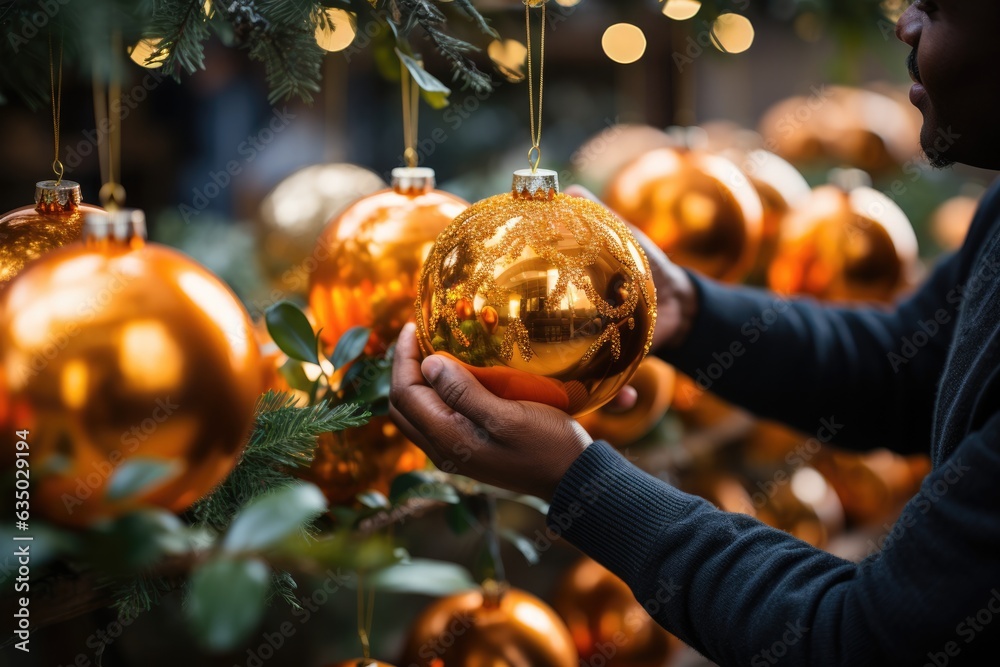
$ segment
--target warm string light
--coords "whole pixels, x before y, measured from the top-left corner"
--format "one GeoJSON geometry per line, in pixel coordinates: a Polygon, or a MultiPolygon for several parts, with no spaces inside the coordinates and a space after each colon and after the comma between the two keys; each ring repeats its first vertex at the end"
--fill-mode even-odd
{"type": "Polygon", "coordinates": [[[530,126],[532,145],[528,152],[529,164],[533,173],[535,173],[541,160],[540,144],[542,131],[544,79],[545,51],[546,0],[524,0],[525,5],[527,62],[528,73],[530,126]],[[537,121],[536,116],[534,86],[534,73],[532,53],[531,26],[531,7],[541,4],[540,48],[539,53],[539,81],[538,92],[537,121]]]}
{"type": "Polygon", "coordinates": [[[62,93],[63,53],[63,40],[60,36],[58,76],[58,83],[56,77],[52,39],[50,33],[49,40],[50,74],[51,101],[52,109],[54,146],[54,159],[51,167],[56,176],[56,186],[61,183],[65,170],[60,158],[61,97],[62,93]]]}

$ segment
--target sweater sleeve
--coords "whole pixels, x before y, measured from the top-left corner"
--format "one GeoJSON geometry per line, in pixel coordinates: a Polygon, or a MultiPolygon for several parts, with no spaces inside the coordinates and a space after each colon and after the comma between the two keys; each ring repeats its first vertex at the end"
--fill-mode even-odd
{"type": "Polygon", "coordinates": [[[637,469],[606,444],[596,443],[583,452],[558,486],[548,516],[550,528],[622,578],[661,625],[722,666],[807,665],[811,667],[925,664],[928,654],[959,651],[966,658],[983,650],[997,650],[1000,627],[975,632],[976,613],[991,604],[1000,613],[1000,524],[996,519],[1000,504],[1000,416],[996,416],[980,431],[969,436],[944,465],[933,471],[892,528],[881,550],[858,565],[838,558],[745,516],[725,513],[637,469]]]}

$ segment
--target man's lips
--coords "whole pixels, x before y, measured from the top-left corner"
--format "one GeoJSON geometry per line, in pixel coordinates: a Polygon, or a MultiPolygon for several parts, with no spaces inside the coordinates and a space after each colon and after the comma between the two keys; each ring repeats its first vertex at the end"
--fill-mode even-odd
{"type": "Polygon", "coordinates": [[[922,83],[920,76],[919,67],[917,60],[917,52],[915,48],[909,55],[906,62],[908,71],[912,81],[918,84],[922,83]]]}

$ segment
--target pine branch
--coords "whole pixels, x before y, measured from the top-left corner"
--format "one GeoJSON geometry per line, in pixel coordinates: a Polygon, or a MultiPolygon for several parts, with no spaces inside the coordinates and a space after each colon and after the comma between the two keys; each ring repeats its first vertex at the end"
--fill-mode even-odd
{"type": "Polygon", "coordinates": [[[119,619],[133,619],[141,614],[150,610],[154,604],[158,604],[161,598],[174,589],[169,580],[161,576],[149,574],[139,574],[129,580],[116,591],[113,607],[116,611],[119,619]]]}
{"type": "Polygon", "coordinates": [[[258,496],[295,482],[292,471],[308,466],[312,461],[317,437],[321,434],[364,425],[372,414],[356,403],[332,406],[325,403],[303,408],[294,407],[294,397],[283,393],[267,392],[257,405],[255,426],[241,460],[228,478],[207,497],[197,502],[192,511],[196,522],[220,531],[226,529],[239,509],[258,496]]]}
{"type": "Polygon", "coordinates": [[[149,57],[149,61],[163,61],[163,70],[179,80],[182,70],[190,74],[200,69],[204,69],[204,41],[209,37],[209,29],[203,3],[198,0],[156,0],[150,25],[146,32],[148,37],[160,39],[158,47],[149,57]]]}

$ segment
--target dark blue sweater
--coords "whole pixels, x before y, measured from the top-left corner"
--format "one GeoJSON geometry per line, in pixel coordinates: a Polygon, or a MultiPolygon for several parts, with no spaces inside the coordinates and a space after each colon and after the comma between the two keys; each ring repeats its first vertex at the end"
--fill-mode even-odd
{"type": "Polygon", "coordinates": [[[783,300],[765,291],[723,287],[695,277],[701,307],[685,345],[663,356],[722,396],[759,414],[815,434],[824,419],[838,424],[837,444],[858,448],[887,447],[901,453],[931,452],[935,467],[891,531],[882,551],[859,564],[842,560],[746,516],[727,514],[638,470],[603,442],[589,447],[570,468],[556,491],[548,518],[551,528],[624,579],[659,623],[721,665],[918,665],[1000,665],[1000,274],[1000,187],[994,187],[983,203],[961,251],[939,265],[924,287],[893,309],[824,307],[807,300],[783,300]]]}

